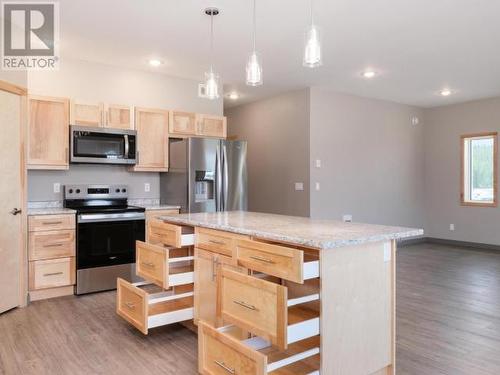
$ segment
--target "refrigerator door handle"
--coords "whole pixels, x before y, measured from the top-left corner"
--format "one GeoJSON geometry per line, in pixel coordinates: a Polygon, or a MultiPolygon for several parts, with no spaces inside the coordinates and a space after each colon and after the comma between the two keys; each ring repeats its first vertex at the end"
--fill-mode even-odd
{"type": "Polygon", "coordinates": [[[223,152],[222,154],[223,162],[223,170],[222,177],[223,181],[222,194],[223,199],[222,202],[222,211],[226,211],[228,206],[228,202],[229,176],[228,166],[227,151],[227,145],[223,144],[222,148],[223,152]]]}
{"type": "Polygon", "coordinates": [[[221,161],[220,145],[216,148],[215,159],[215,209],[218,213],[218,211],[222,211],[221,207],[222,199],[221,188],[222,190],[222,179],[221,172],[222,174],[221,161]]]}

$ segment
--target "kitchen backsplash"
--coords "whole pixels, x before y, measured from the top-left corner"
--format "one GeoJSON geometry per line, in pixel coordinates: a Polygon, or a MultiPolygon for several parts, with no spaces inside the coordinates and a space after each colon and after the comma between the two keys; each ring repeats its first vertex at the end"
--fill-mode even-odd
{"type": "Polygon", "coordinates": [[[159,186],[159,173],[135,172],[129,172],[126,166],[104,165],[71,165],[69,170],[64,171],[32,170],[28,171],[28,202],[62,202],[63,198],[63,186],[67,184],[125,184],[129,186],[129,198],[132,200],[159,200],[160,195],[159,186]],[[54,184],[60,184],[60,192],[54,192],[54,184]],[[149,192],[145,192],[145,184],[149,184],[149,192]]]}

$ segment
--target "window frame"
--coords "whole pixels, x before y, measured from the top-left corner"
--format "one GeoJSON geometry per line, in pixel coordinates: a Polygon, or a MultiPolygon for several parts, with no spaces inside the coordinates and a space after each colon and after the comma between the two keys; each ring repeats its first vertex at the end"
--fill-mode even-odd
{"type": "Polygon", "coordinates": [[[466,134],[460,136],[460,150],[461,154],[460,158],[461,162],[460,181],[460,202],[462,206],[483,207],[497,207],[498,203],[498,132],[484,132],[480,133],[466,134]],[[465,199],[466,184],[465,177],[465,143],[466,139],[473,139],[475,138],[492,138],[493,140],[493,201],[489,202],[471,201],[465,199]]]}

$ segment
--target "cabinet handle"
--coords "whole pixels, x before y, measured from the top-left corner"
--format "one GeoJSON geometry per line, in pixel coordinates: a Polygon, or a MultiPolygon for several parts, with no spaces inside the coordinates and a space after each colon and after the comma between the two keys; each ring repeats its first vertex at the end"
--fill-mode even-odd
{"type": "Polygon", "coordinates": [[[222,368],[226,371],[231,374],[235,374],[235,370],[234,369],[229,367],[222,361],[215,360],[214,363],[221,367],[222,368]]]}
{"type": "Polygon", "coordinates": [[[129,309],[132,310],[136,309],[135,308],[135,304],[130,302],[127,302],[123,304],[129,309]]]}
{"type": "Polygon", "coordinates": [[[51,243],[53,244],[49,244],[43,245],[44,248],[57,247],[63,246],[63,243],[51,243]]]}
{"type": "Polygon", "coordinates": [[[156,268],[155,267],[154,263],[148,262],[141,262],[142,265],[146,267],[152,268],[156,268]]]}
{"type": "Polygon", "coordinates": [[[257,311],[259,310],[253,305],[248,304],[242,301],[237,300],[233,300],[233,304],[234,303],[250,310],[257,311]]]}
{"type": "Polygon", "coordinates": [[[270,264],[275,264],[276,262],[271,259],[266,258],[261,256],[250,256],[250,258],[259,261],[264,262],[270,264]]]}
{"type": "Polygon", "coordinates": [[[41,223],[43,224],[41,225],[53,225],[62,224],[62,221],[46,221],[41,223]]]}
{"type": "Polygon", "coordinates": [[[225,242],[222,241],[212,240],[207,241],[213,244],[220,245],[225,245],[225,242]]]}
{"type": "Polygon", "coordinates": [[[216,272],[218,261],[218,259],[215,255],[212,260],[212,281],[214,281],[216,280],[217,272],[216,272]]]}
{"type": "Polygon", "coordinates": [[[52,276],[61,275],[64,273],[62,272],[56,272],[52,273],[48,273],[42,275],[45,277],[52,276]]]}

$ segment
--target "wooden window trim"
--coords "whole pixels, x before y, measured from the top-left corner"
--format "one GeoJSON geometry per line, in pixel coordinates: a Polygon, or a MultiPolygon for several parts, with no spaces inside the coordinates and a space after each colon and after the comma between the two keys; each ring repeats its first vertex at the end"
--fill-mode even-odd
{"type": "Polygon", "coordinates": [[[498,207],[498,132],[484,132],[482,133],[477,133],[467,134],[461,135],[460,140],[460,158],[461,162],[460,169],[460,203],[462,206],[477,207],[498,207]],[[478,138],[480,137],[493,137],[494,143],[493,166],[494,171],[493,178],[493,202],[484,203],[482,202],[473,202],[465,200],[465,194],[464,169],[465,165],[464,144],[464,140],[468,138],[478,138]]]}

